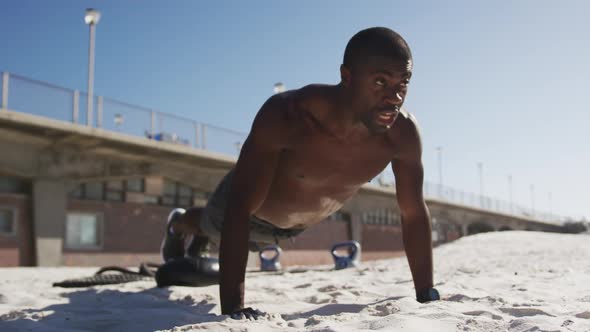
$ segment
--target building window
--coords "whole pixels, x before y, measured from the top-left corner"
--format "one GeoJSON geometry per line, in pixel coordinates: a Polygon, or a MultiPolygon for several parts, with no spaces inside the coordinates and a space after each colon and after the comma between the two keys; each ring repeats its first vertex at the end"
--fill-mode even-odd
{"type": "Polygon", "coordinates": [[[31,183],[25,180],[22,180],[18,178],[0,177],[0,193],[21,194],[27,194],[31,193],[31,183]]]}
{"type": "Polygon", "coordinates": [[[0,207],[0,235],[14,235],[16,232],[16,211],[12,208],[0,207]]]}
{"type": "Polygon", "coordinates": [[[151,195],[145,195],[143,196],[144,200],[144,203],[148,204],[157,205],[159,202],[159,197],[151,195]]]}
{"type": "Polygon", "coordinates": [[[164,205],[184,207],[189,207],[193,206],[193,194],[194,190],[189,186],[184,185],[170,180],[165,180],[164,185],[163,196],[162,194],[161,204],[164,205]]]}
{"type": "Polygon", "coordinates": [[[126,191],[130,192],[134,192],[143,193],[144,191],[144,182],[143,178],[133,178],[135,179],[130,179],[126,180],[126,191]]]}
{"type": "Polygon", "coordinates": [[[178,198],[177,202],[178,206],[183,207],[191,207],[193,204],[193,190],[191,187],[184,185],[178,184],[178,198]]]}
{"type": "Polygon", "coordinates": [[[166,195],[172,195],[172,196],[176,195],[177,189],[177,183],[173,181],[165,179],[164,182],[163,194],[166,195]]]}
{"type": "Polygon", "coordinates": [[[105,199],[108,201],[114,201],[119,202],[123,201],[123,193],[121,192],[107,191],[106,194],[105,199]]]}
{"type": "Polygon", "coordinates": [[[123,201],[124,195],[124,182],[121,180],[112,180],[114,181],[110,181],[106,182],[105,187],[106,187],[105,194],[105,199],[108,201],[123,201]]]}
{"type": "Polygon", "coordinates": [[[82,199],[84,196],[84,186],[83,184],[79,184],[69,193],[69,197],[75,199],[82,199]]]}
{"type": "Polygon", "coordinates": [[[162,205],[176,206],[177,184],[176,182],[165,179],[164,181],[164,185],[162,199],[162,205]]]}
{"type": "Polygon", "coordinates": [[[70,249],[97,249],[102,247],[102,219],[100,215],[93,213],[72,212],[67,214],[66,225],[66,247],[70,249]]]}
{"type": "Polygon", "coordinates": [[[92,182],[90,183],[85,183],[84,186],[84,198],[91,200],[103,200],[104,194],[104,183],[100,182],[92,182]]]}
{"type": "Polygon", "coordinates": [[[400,216],[392,211],[384,209],[378,209],[376,210],[368,211],[363,213],[362,218],[362,222],[365,224],[390,225],[393,226],[397,226],[401,224],[400,216]]]}
{"type": "Polygon", "coordinates": [[[350,215],[347,213],[340,211],[338,211],[334,213],[327,217],[327,220],[336,221],[350,222],[350,215]]]}
{"type": "Polygon", "coordinates": [[[108,190],[119,191],[123,191],[124,187],[124,184],[122,180],[113,180],[111,181],[107,181],[106,184],[106,189],[108,190]]]}

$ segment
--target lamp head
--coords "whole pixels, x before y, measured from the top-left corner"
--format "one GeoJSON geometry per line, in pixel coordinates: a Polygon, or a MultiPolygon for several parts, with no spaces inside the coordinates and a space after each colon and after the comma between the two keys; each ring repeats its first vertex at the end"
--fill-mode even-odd
{"type": "Polygon", "coordinates": [[[101,14],[98,10],[91,8],[87,8],[85,14],[84,20],[86,24],[91,25],[99,24],[98,23],[100,19],[101,15],[101,14]]]}
{"type": "Polygon", "coordinates": [[[286,89],[284,84],[280,82],[274,84],[273,90],[275,94],[284,92],[286,89]]]}

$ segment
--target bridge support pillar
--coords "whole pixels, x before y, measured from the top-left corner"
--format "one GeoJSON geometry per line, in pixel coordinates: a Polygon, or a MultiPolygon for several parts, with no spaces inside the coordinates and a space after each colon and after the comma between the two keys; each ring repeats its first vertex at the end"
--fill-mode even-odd
{"type": "Polygon", "coordinates": [[[362,244],[362,214],[358,212],[352,212],[350,218],[350,232],[351,240],[357,241],[362,244]]]}
{"type": "Polygon", "coordinates": [[[33,230],[35,249],[35,260],[37,266],[58,266],[62,264],[62,253],[65,223],[66,217],[66,205],[67,195],[66,186],[63,181],[39,179],[33,182],[33,211],[34,225],[33,230]]]}
{"type": "Polygon", "coordinates": [[[466,236],[469,235],[468,232],[468,224],[463,224],[461,225],[462,229],[462,236],[466,236]]]}

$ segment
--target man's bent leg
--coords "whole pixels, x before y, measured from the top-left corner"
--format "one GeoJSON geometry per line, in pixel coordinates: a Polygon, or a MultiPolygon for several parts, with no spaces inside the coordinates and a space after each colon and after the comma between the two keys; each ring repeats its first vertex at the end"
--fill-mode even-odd
{"type": "Polygon", "coordinates": [[[184,244],[185,238],[184,234],[173,231],[173,226],[178,220],[185,212],[185,210],[178,208],[171,211],[167,219],[164,235],[161,246],[161,253],[162,257],[165,262],[172,259],[184,257],[184,244]]]}
{"type": "Polygon", "coordinates": [[[202,214],[203,209],[194,207],[188,209],[178,217],[178,218],[171,226],[172,232],[177,234],[194,235],[204,235],[202,231],[199,226],[202,214]]]}
{"type": "Polygon", "coordinates": [[[208,245],[208,238],[203,232],[199,226],[201,219],[203,209],[194,207],[186,210],[179,208],[173,210],[170,214],[168,218],[164,240],[162,241],[161,252],[164,261],[168,261],[172,259],[182,258],[186,256],[193,257],[207,256],[209,248],[208,245]],[[187,241],[190,242],[188,248],[186,245],[187,241]]]}

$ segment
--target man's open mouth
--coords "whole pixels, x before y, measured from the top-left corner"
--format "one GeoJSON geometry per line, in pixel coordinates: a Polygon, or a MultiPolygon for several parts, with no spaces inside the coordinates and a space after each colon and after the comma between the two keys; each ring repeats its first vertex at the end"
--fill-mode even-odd
{"type": "Polygon", "coordinates": [[[399,112],[396,110],[386,110],[382,111],[377,112],[377,122],[382,125],[388,126],[392,124],[397,116],[399,112]]]}

